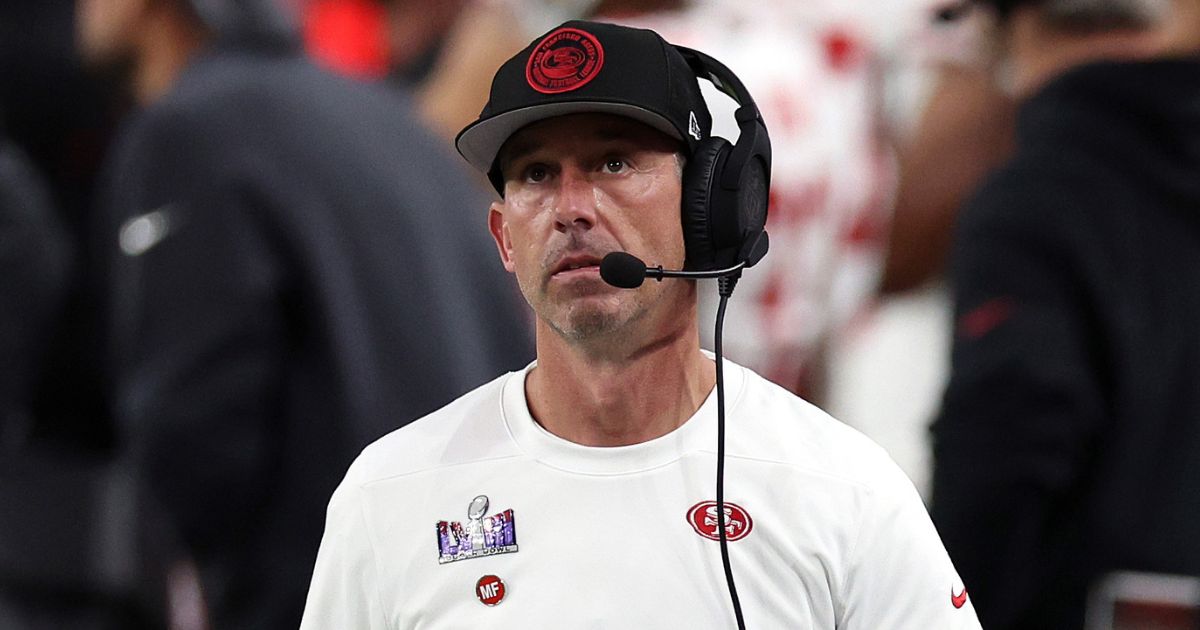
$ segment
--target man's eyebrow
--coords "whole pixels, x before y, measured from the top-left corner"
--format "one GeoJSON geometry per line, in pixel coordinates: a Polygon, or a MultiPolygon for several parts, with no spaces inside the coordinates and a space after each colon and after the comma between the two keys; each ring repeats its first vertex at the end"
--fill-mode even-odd
{"type": "Polygon", "coordinates": [[[538,148],[536,144],[527,140],[523,141],[518,140],[502,147],[498,160],[498,164],[502,169],[512,163],[533,153],[538,148]]]}

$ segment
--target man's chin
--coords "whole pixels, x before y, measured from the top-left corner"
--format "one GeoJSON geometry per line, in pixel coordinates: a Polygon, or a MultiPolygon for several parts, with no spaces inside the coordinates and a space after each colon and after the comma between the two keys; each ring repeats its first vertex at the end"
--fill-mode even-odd
{"type": "Polygon", "coordinates": [[[608,338],[620,331],[625,323],[624,318],[617,313],[598,304],[575,304],[569,311],[551,321],[546,322],[561,336],[572,341],[583,341],[608,338]]]}

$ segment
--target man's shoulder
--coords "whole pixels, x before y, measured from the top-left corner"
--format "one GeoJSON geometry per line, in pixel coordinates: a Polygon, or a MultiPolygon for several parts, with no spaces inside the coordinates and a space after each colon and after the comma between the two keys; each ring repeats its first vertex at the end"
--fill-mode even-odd
{"type": "Polygon", "coordinates": [[[728,451],[732,456],[777,463],[804,474],[822,477],[834,482],[870,490],[898,483],[911,486],[910,481],[883,448],[854,428],[836,419],[812,403],[746,369],[746,384],[738,400],[738,420],[745,422],[745,431],[737,430],[732,424],[727,430],[728,435],[737,437],[728,451]]]}
{"type": "Polygon", "coordinates": [[[1097,166],[1084,158],[1068,160],[1043,145],[1021,151],[987,176],[963,205],[959,219],[959,234],[1001,230],[1024,226],[1040,229],[1053,229],[1076,226],[1084,222],[1097,211],[1097,202],[1104,201],[1114,182],[1096,182],[1097,166]]]}
{"type": "Polygon", "coordinates": [[[215,49],[203,52],[185,69],[172,89],[162,100],[167,103],[198,106],[209,103],[226,105],[222,109],[229,109],[228,99],[231,95],[246,94],[261,94],[263,98],[291,98],[289,93],[330,79],[336,75],[318,68],[302,56],[287,54],[255,54],[234,50],[215,49]]]}
{"type": "Polygon", "coordinates": [[[1050,164],[1037,155],[1013,160],[990,175],[962,207],[955,225],[951,269],[957,273],[970,269],[975,261],[995,262],[1009,266],[1013,255],[1025,260],[1033,251],[1052,258],[1093,258],[1095,248],[1109,242],[1113,227],[1123,225],[1127,209],[1115,201],[1120,184],[1109,181],[1090,181],[1076,165],[1050,164]]]}
{"type": "MultiPolygon", "coordinates": [[[[148,108],[163,116],[179,119],[206,129],[209,134],[242,136],[263,128],[295,127],[307,137],[318,136],[325,130],[315,125],[329,124],[329,116],[338,121],[357,117],[356,123],[373,129],[397,121],[408,121],[414,117],[411,104],[401,91],[381,84],[351,79],[322,68],[300,55],[270,55],[218,50],[205,52],[190,65],[167,94],[148,108]]],[[[342,134],[344,130],[329,130],[342,134]]]]}
{"type": "Polygon", "coordinates": [[[366,447],[352,465],[346,477],[346,483],[362,486],[381,480],[418,473],[436,468],[517,455],[518,450],[510,438],[502,414],[502,391],[507,381],[517,373],[507,373],[463,395],[449,404],[382,437],[366,447]]]}

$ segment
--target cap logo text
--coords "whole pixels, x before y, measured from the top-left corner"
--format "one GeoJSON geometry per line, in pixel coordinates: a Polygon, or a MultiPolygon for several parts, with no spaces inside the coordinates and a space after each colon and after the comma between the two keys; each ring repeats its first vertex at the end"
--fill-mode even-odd
{"type": "Polygon", "coordinates": [[[571,91],[582,87],[596,77],[603,65],[604,51],[598,40],[592,35],[577,28],[563,27],[552,32],[536,45],[527,62],[526,79],[531,88],[543,94],[555,94],[571,91]]]}

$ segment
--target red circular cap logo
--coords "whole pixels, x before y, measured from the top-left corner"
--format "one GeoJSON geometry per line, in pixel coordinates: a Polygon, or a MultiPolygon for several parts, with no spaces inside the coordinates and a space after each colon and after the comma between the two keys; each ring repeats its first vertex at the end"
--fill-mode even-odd
{"type": "Polygon", "coordinates": [[[555,94],[575,90],[587,84],[599,73],[604,61],[603,47],[593,35],[575,28],[563,27],[552,32],[536,45],[527,62],[526,73],[527,82],[534,90],[546,94],[555,94]]]}
{"type": "MultiPolygon", "coordinates": [[[[719,540],[717,503],[713,501],[704,501],[693,506],[687,513],[687,520],[692,527],[699,535],[712,540],[719,540]]],[[[754,523],[747,511],[735,504],[725,501],[724,508],[725,516],[724,520],[727,540],[732,541],[740,540],[750,533],[754,523]]]]}
{"type": "Polygon", "coordinates": [[[484,604],[488,606],[494,606],[500,603],[504,598],[506,594],[506,588],[504,582],[498,577],[494,575],[485,575],[478,580],[476,586],[476,594],[479,600],[484,604]]]}

